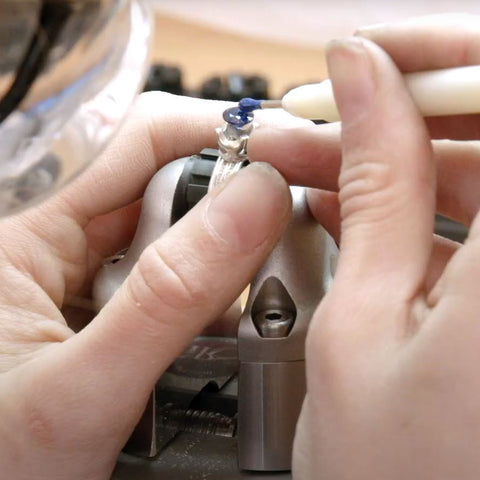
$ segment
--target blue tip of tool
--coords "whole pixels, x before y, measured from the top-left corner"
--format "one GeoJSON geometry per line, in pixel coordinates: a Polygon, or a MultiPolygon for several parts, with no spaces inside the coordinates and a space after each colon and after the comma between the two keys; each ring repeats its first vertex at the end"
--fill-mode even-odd
{"type": "Polygon", "coordinates": [[[240,100],[238,106],[239,104],[239,108],[247,113],[259,109],[261,109],[261,100],[257,100],[250,98],[247,97],[240,100]]]}

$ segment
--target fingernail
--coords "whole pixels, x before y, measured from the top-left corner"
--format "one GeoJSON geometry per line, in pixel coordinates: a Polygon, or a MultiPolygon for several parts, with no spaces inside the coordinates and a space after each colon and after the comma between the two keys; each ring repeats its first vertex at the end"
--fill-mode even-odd
{"type": "Polygon", "coordinates": [[[344,126],[357,121],[365,115],[372,105],[375,93],[375,82],[373,66],[368,53],[363,42],[360,38],[351,37],[343,40],[334,40],[327,45],[327,60],[330,78],[332,82],[335,98],[342,122],[344,126]]]}
{"type": "Polygon", "coordinates": [[[220,238],[234,248],[244,252],[250,251],[262,244],[270,237],[274,236],[283,226],[290,208],[290,197],[288,187],[282,176],[270,165],[259,162],[250,165],[239,172],[214,196],[206,210],[206,224],[220,238]]]}

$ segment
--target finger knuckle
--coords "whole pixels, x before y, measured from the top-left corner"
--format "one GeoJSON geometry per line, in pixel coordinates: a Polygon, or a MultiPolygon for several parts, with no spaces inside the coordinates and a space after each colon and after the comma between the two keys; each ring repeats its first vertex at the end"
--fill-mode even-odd
{"type": "Polygon", "coordinates": [[[349,167],[342,172],[339,178],[339,200],[341,207],[341,216],[344,219],[354,216],[360,212],[364,215],[368,215],[374,218],[382,218],[388,215],[390,210],[397,202],[399,196],[397,191],[398,184],[393,183],[394,173],[388,164],[371,162],[362,162],[349,167]]]}
{"type": "Polygon", "coordinates": [[[30,439],[35,443],[43,447],[55,447],[58,443],[58,436],[55,419],[46,409],[39,407],[33,404],[31,404],[26,412],[26,423],[30,439]]]}
{"type": "Polygon", "coordinates": [[[208,293],[199,271],[198,261],[188,258],[176,252],[169,252],[168,256],[164,251],[153,244],[146,249],[140,257],[137,263],[137,275],[133,276],[128,283],[129,294],[134,300],[135,305],[151,317],[157,316],[161,307],[168,307],[175,310],[190,310],[206,304],[208,300],[208,293]]]}
{"type": "Polygon", "coordinates": [[[152,102],[166,102],[164,103],[175,101],[175,96],[169,93],[160,91],[149,91],[141,93],[136,99],[135,102],[135,108],[139,108],[142,112],[145,111],[151,111],[152,102]]]}

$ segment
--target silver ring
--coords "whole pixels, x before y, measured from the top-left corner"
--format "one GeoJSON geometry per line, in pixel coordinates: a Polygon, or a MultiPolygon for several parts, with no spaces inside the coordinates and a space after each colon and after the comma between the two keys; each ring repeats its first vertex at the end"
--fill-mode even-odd
{"type": "Polygon", "coordinates": [[[236,126],[226,122],[224,127],[216,129],[218,140],[219,157],[213,171],[209,184],[208,191],[210,191],[214,188],[222,183],[233,174],[237,172],[248,162],[247,147],[248,140],[255,125],[252,121],[242,126],[236,126]]]}

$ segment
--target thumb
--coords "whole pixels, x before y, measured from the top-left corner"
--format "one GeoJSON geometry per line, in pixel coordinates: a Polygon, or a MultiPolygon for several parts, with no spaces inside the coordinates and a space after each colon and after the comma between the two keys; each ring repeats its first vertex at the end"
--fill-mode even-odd
{"type": "Polygon", "coordinates": [[[341,250],[337,272],[337,280],[347,277],[369,289],[375,281],[404,294],[408,298],[417,293],[426,273],[431,248],[435,205],[435,172],[430,142],[424,123],[406,88],[402,77],[387,54],[371,42],[358,38],[332,42],[328,50],[328,66],[342,122],[342,164],[339,179],[339,197],[341,217],[341,250]]]}
{"type": "Polygon", "coordinates": [[[144,251],[133,270],[122,286],[89,326],[62,344],[56,345],[35,362],[25,365],[19,388],[42,420],[61,442],[60,448],[72,444],[93,444],[107,437],[112,456],[120,449],[141,413],[145,400],[158,378],[178,355],[206,325],[224,312],[239,295],[271,251],[289,219],[291,208],[289,189],[282,177],[271,166],[256,164],[246,168],[221,187],[205,197],[196,207],[144,251]]]}
{"type": "Polygon", "coordinates": [[[117,356],[130,356],[131,365],[124,365],[133,377],[139,368],[154,381],[197,334],[226,310],[240,294],[274,246],[289,217],[290,211],[290,197],[288,186],[278,172],[266,164],[249,166],[217,190],[203,199],[199,205],[144,251],[131,273],[117,293],[101,312],[84,335],[95,339],[95,343],[102,342],[102,356],[108,350],[117,363],[117,356]]]}

